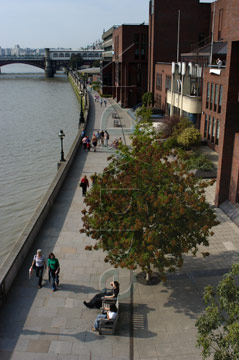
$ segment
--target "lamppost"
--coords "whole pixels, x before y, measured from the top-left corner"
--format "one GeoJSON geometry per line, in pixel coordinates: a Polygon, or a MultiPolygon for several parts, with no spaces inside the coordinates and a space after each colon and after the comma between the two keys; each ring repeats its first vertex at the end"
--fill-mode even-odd
{"type": "Polygon", "coordinates": [[[63,130],[60,130],[59,134],[58,135],[61,141],[61,157],[60,161],[62,162],[66,161],[64,158],[63,144],[63,140],[65,136],[65,134],[63,130]]]}
{"type": "Polygon", "coordinates": [[[80,91],[80,95],[81,103],[80,102],[81,106],[80,114],[79,123],[79,128],[82,122],[83,123],[85,122],[84,118],[83,109],[83,93],[84,92],[80,91]]]}

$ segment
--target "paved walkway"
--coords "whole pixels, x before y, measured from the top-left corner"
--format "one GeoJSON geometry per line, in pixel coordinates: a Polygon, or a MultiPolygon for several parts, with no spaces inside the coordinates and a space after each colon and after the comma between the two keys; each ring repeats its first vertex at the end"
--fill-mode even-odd
{"type": "MultiPolygon", "coordinates": [[[[114,274],[121,284],[121,292],[126,292],[121,302],[119,327],[116,336],[101,336],[91,331],[91,326],[98,311],[85,308],[82,300],[88,300],[101,288],[100,279],[110,267],[103,262],[104,255],[100,252],[85,252],[84,247],[91,242],[78,232],[81,225],[81,210],[84,205],[78,183],[83,174],[91,175],[93,173],[102,171],[106,164],[109,153],[112,149],[101,148],[95,153],[85,153],[80,149],[72,169],[52,211],[12,288],[0,313],[0,360],[7,360],[104,360],[112,359],[121,360],[197,360],[201,359],[199,352],[195,347],[196,330],[194,325],[197,317],[203,310],[202,294],[204,286],[208,284],[217,284],[224,272],[228,270],[232,263],[239,261],[239,229],[220,209],[216,210],[221,224],[216,228],[209,250],[211,254],[209,258],[185,256],[185,265],[181,272],[169,276],[167,282],[152,286],[145,286],[137,283],[133,295],[133,317],[130,304],[131,299],[127,292],[130,281],[130,273],[124,269],[114,274]],[[28,281],[28,270],[35,251],[40,247],[46,256],[53,251],[59,259],[61,264],[60,287],[58,291],[53,293],[46,279],[43,288],[38,291],[35,279],[28,281]]],[[[89,135],[96,129],[111,129],[111,139],[119,136],[119,131],[107,125],[111,120],[109,115],[106,121],[101,117],[105,109],[97,103],[91,113],[91,121],[87,131],[89,135]]],[[[208,200],[213,201],[215,188],[211,187],[208,191],[208,200]]],[[[122,115],[122,122],[129,121],[125,111],[122,115]]],[[[109,271],[107,283],[113,278],[109,271]]],[[[130,126],[125,122],[125,128],[130,126]]]]}

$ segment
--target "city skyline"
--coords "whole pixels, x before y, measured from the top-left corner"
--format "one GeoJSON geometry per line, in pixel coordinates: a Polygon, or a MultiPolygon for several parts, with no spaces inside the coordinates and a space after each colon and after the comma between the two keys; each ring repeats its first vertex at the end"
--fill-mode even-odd
{"type": "Polygon", "coordinates": [[[100,39],[104,29],[106,30],[115,24],[148,22],[148,0],[133,0],[130,2],[123,0],[113,3],[109,0],[102,0],[101,2],[94,0],[55,0],[20,0],[10,0],[7,2],[4,0],[0,0],[1,15],[0,30],[0,47],[5,48],[14,48],[16,44],[20,44],[21,48],[43,48],[47,47],[54,48],[78,48],[86,46],[100,39]]]}

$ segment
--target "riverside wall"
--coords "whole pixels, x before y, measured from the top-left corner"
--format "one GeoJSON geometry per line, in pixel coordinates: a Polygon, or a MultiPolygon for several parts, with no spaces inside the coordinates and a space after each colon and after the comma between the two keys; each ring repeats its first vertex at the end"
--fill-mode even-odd
{"type": "MultiPolygon", "coordinates": [[[[36,210],[24,229],[21,235],[0,268],[0,305],[3,303],[10,288],[34,242],[53,205],[56,198],[64,182],[70,169],[80,144],[81,144],[81,131],[86,128],[89,116],[89,97],[87,93],[88,100],[84,112],[85,123],[80,125],[75,139],[67,155],[65,162],[58,163],[58,171],[47,192],[41,201],[36,210]]],[[[80,84],[71,73],[68,73],[69,79],[78,98],[79,98],[80,84]]]]}

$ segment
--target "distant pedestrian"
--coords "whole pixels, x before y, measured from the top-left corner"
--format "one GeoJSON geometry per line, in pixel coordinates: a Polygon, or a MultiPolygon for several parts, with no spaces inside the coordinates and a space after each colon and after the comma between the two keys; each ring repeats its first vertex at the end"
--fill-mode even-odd
{"type": "Polygon", "coordinates": [[[87,150],[90,151],[91,147],[91,142],[89,140],[87,143],[87,150]]]}
{"type": "Polygon", "coordinates": [[[35,269],[36,271],[36,277],[38,277],[38,287],[39,289],[42,288],[42,281],[44,268],[46,268],[45,258],[42,254],[42,250],[40,249],[38,249],[36,255],[34,255],[31,268],[29,269],[35,269]]]}
{"type": "Polygon", "coordinates": [[[100,104],[102,108],[103,101],[102,97],[101,99],[100,97],[100,104]]]}
{"type": "Polygon", "coordinates": [[[105,108],[107,104],[107,103],[106,99],[104,97],[103,103],[104,101],[105,108]]]}
{"type": "Polygon", "coordinates": [[[108,147],[109,135],[110,134],[106,131],[108,130],[105,130],[104,137],[104,146],[108,147]]]}
{"type": "Polygon", "coordinates": [[[99,142],[101,137],[100,132],[97,130],[96,134],[97,142],[99,142]]]}
{"type": "Polygon", "coordinates": [[[85,175],[81,180],[80,185],[79,185],[82,189],[82,196],[85,196],[87,191],[87,187],[89,187],[89,182],[87,176],[85,175]]]}
{"type": "Polygon", "coordinates": [[[90,177],[92,181],[92,185],[95,185],[97,181],[97,176],[96,172],[92,175],[90,176],[92,177],[90,177]]]}
{"type": "Polygon", "coordinates": [[[97,99],[96,94],[94,97],[94,100],[96,103],[97,99]]]}
{"type": "Polygon", "coordinates": [[[104,144],[104,131],[102,130],[100,134],[101,145],[103,146],[104,144]]]}
{"type": "Polygon", "coordinates": [[[216,63],[219,69],[220,68],[221,68],[223,64],[221,59],[219,57],[216,61],[216,63]]]}
{"type": "Polygon", "coordinates": [[[50,253],[48,259],[48,265],[49,279],[51,283],[53,292],[54,291],[56,291],[57,287],[59,284],[59,277],[60,267],[58,259],[57,259],[53,253],[50,253]]]}
{"type": "Polygon", "coordinates": [[[82,140],[84,150],[85,152],[87,148],[88,136],[85,136],[82,140]]]}
{"type": "Polygon", "coordinates": [[[94,148],[94,152],[96,152],[97,142],[97,138],[95,134],[93,134],[92,139],[92,144],[94,148]]]}
{"type": "Polygon", "coordinates": [[[82,130],[81,135],[82,140],[85,136],[85,130],[82,130]]]}

